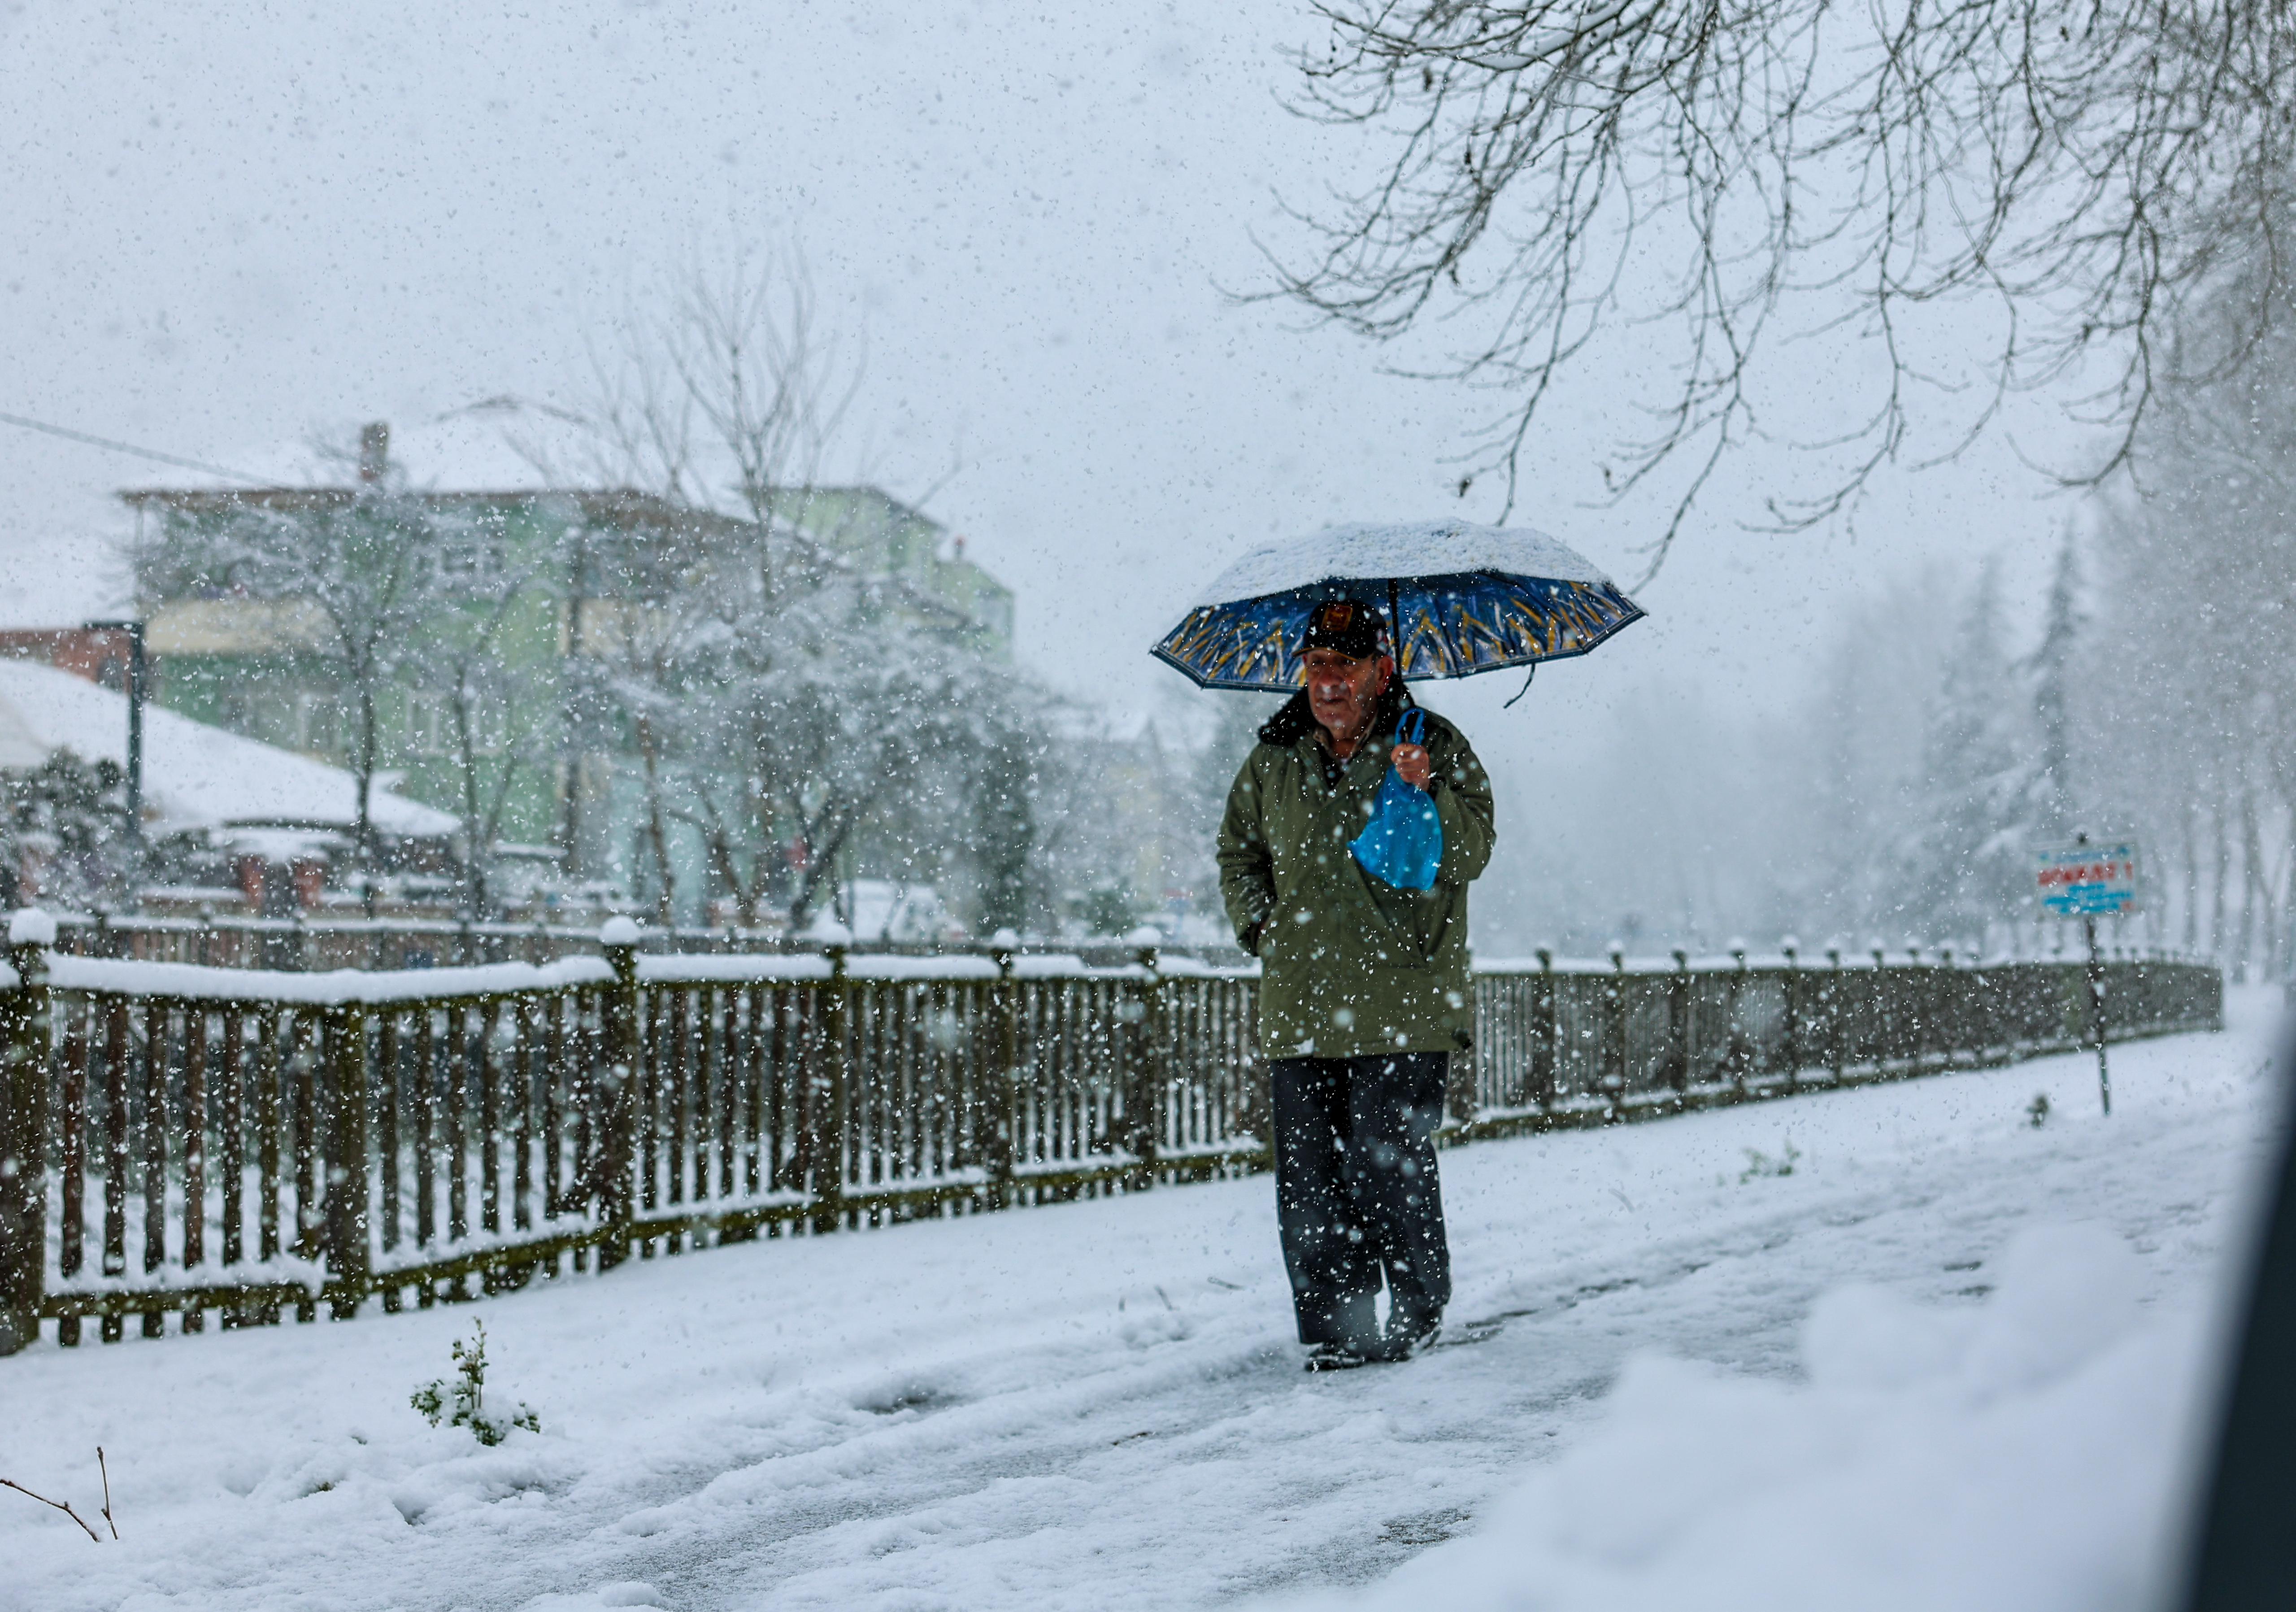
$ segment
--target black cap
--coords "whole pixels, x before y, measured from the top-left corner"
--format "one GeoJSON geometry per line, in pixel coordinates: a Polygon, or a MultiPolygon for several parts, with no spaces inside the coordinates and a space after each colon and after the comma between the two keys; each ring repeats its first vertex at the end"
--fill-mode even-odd
{"type": "Polygon", "coordinates": [[[1361,660],[1384,652],[1382,617],[1372,606],[1357,598],[1344,597],[1321,601],[1310,610],[1300,654],[1322,648],[1361,660]]]}

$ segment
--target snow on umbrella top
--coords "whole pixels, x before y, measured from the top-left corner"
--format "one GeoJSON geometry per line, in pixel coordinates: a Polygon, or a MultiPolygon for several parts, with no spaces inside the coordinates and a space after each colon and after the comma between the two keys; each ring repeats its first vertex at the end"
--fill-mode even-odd
{"type": "Polygon", "coordinates": [[[1390,628],[1400,619],[1398,668],[1406,679],[1455,678],[1582,654],[1644,613],[1596,567],[1557,539],[1527,528],[1501,529],[1456,520],[1338,526],[1309,538],[1262,546],[1245,554],[1213,580],[1183,620],[1151,652],[1206,687],[1288,692],[1300,685],[1300,646],[1308,610],[1320,599],[1352,595],[1388,609],[1390,628]]]}

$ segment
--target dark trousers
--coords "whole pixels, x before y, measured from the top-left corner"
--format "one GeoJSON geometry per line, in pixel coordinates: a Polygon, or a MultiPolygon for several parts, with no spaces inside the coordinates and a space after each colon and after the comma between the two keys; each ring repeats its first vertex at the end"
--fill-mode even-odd
{"type": "Polygon", "coordinates": [[[1364,1057],[1277,1059],[1271,1062],[1277,1195],[1282,1242],[1302,1343],[1365,1347],[1378,1340],[1374,1298],[1384,1279],[1390,1294],[1391,1327],[1399,1334],[1434,1320],[1450,1296],[1448,1261],[1432,1137],[1441,1120],[1448,1053],[1411,1053],[1364,1057]]]}

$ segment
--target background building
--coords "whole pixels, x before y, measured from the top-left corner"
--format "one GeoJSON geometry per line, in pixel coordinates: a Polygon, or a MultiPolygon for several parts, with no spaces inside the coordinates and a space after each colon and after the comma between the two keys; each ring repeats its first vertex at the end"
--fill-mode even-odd
{"type": "MultiPolygon", "coordinates": [[[[138,488],[119,494],[136,516],[136,581],[157,704],[220,728],[357,771],[463,819],[463,856],[476,869],[501,845],[556,859],[563,884],[627,876],[645,790],[659,820],[661,795],[633,680],[692,679],[690,645],[710,601],[687,597],[725,552],[763,552],[808,600],[830,587],[895,645],[911,634],[990,668],[1011,663],[1013,594],[964,555],[963,540],[875,487],[821,489],[793,496],[772,530],[636,489],[582,485],[583,431],[573,416],[511,399],[492,399],[398,437],[380,422],[362,430],[356,452],[316,453],[299,484],[138,488]],[[636,667],[652,637],[662,637],[663,667],[636,667]]],[[[665,890],[676,859],[695,901],[724,892],[692,810],[652,834],[665,890]]],[[[724,631],[770,635],[775,619],[753,613],[724,631]]]]}

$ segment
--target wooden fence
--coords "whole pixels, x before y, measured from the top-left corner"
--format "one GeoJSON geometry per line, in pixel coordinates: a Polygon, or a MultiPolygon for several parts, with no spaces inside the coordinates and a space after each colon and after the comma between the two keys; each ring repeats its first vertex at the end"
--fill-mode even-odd
{"type": "MultiPolygon", "coordinates": [[[[1254,1037],[1255,970],[1143,954],[1120,966],[1050,957],[651,956],[624,946],[554,962],[381,973],[295,974],[84,958],[19,943],[0,986],[0,1353],[27,1345],[48,1320],[68,1346],[92,1318],[110,1342],[135,1317],[144,1336],[184,1329],[354,1315],[371,1298],[390,1312],[729,1241],[993,1209],[1264,1168],[1267,1072],[1254,1037]]],[[[1603,966],[1538,960],[1479,969],[1474,1052],[1455,1059],[1447,1140],[1660,1115],[1700,1106],[1997,1063],[2082,1044],[2089,1006],[2081,967],[2060,962],[1886,961],[1882,957],[1603,966]]],[[[2163,958],[2108,963],[2104,1002],[2114,1038],[2221,1025],[2221,977],[2213,966],[2163,958]]]]}

